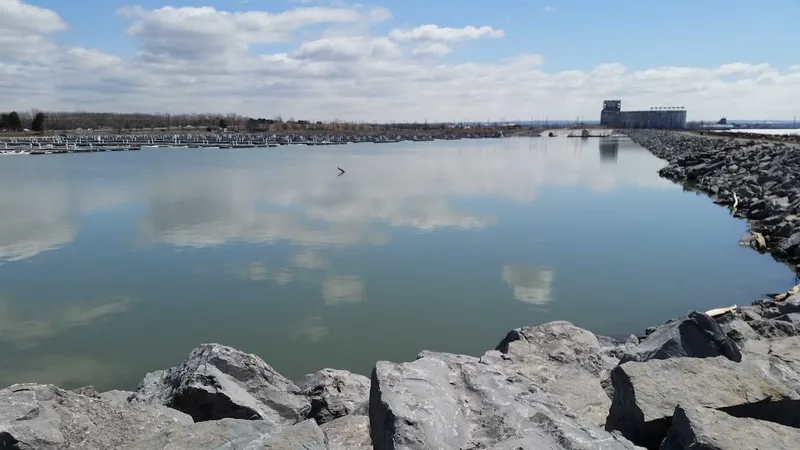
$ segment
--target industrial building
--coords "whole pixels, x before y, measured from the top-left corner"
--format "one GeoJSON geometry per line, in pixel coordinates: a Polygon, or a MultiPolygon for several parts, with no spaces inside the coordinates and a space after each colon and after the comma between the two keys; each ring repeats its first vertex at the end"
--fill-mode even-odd
{"type": "Polygon", "coordinates": [[[621,111],[621,100],[608,100],[603,102],[603,109],[601,113],[601,125],[617,128],[640,128],[663,129],[681,129],[685,128],[686,122],[686,110],[682,107],[653,107],[648,110],[638,111],[621,111]]]}

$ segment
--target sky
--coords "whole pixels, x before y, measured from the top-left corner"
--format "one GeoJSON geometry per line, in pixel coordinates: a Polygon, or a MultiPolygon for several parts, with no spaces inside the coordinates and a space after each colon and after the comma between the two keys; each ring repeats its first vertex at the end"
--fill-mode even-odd
{"type": "Polygon", "coordinates": [[[0,0],[0,110],[98,111],[176,113],[236,113],[251,117],[360,121],[480,121],[566,119],[598,120],[603,99],[621,99],[624,111],[655,106],[686,106],[689,120],[716,120],[722,117],[756,120],[790,120],[800,113],[800,54],[796,18],[800,16],[800,1],[674,0],[663,2],[637,0],[368,0],[352,2],[347,0],[0,0]]]}

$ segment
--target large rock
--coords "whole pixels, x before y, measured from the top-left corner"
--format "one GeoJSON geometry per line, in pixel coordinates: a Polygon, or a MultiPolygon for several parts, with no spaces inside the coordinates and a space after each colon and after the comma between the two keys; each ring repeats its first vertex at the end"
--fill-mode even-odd
{"type": "Polygon", "coordinates": [[[311,410],[308,417],[315,419],[320,425],[337,418],[358,412],[366,413],[365,406],[368,400],[370,382],[367,377],[342,370],[324,369],[313,374],[306,375],[304,380],[300,384],[301,391],[311,400],[311,410]]]}
{"type": "Polygon", "coordinates": [[[691,311],[686,318],[668,323],[659,327],[629,353],[623,356],[620,362],[635,361],[641,362],[656,359],[664,359],[676,357],[686,357],[705,358],[723,356],[733,361],[741,361],[741,353],[735,342],[729,338],[715,320],[703,313],[691,311]]]}
{"type": "Polygon", "coordinates": [[[750,322],[749,325],[751,328],[760,338],[773,339],[800,335],[800,328],[791,321],[791,317],[797,315],[797,313],[792,314],[787,314],[774,319],[764,319],[750,322]],[[786,318],[789,320],[781,320],[781,318],[786,318]]]}
{"type": "Polygon", "coordinates": [[[776,318],[785,315],[795,313],[800,313],[800,294],[794,294],[782,301],[768,300],[761,300],[754,303],[756,305],[762,308],[764,312],[764,316],[768,318],[776,318]]]}
{"type": "Polygon", "coordinates": [[[179,366],[169,369],[148,374],[139,386],[133,399],[141,402],[162,404],[190,414],[196,422],[226,418],[263,420],[277,424],[293,424],[305,419],[310,409],[310,403],[295,384],[282,376],[256,356],[217,344],[204,344],[191,352],[187,360],[179,366]]]}
{"type": "Polygon", "coordinates": [[[673,415],[672,424],[666,437],[661,445],[660,450],[733,450],[752,449],[789,450],[798,448],[800,441],[800,430],[769,422],[750,418],[739,418],[714,409],[689,406],[678,406],[673,415]]]}
{"type": "Polygon", "coordinates": [[[800,335],[800,313],[795,312],[782,315],[776,305],[784,302],[778,302],[771,300],[763,300],[755,303],[760,306],[752,306],[740,308],[735,311],[716,318],[721,328],[729,338],[741,346],[748,340],[771,339],[800,335]],[[772,318],[765,318],[760,314],[765,314],[772,318]]]}
{"type": "Polygon", "coordinates": [[[0,448],[17,450],[116,449],[133,442],[139,442],[162,432],[179,429],[193,422],[189,416],[162,406],[112,401],[63,390],[51,385],[19,384],[0,390],[0,448]]]}
{"type": "Polygon", "coordinates": [[[134,392],[118,390],[111,390],[99,394],[99,397],[105,400],[115,402],[128,402],[135,394],[134,392]]]}
{"type": "Polygon", "coordinates": [[[623,438],[605,432],[592,424],[581,422],[555,397],[545,392],[530,380],[498,363],[466,356],[424,352],[417,361],[401,364],[378,362],[372,374],[369,411],[373,447],[377,450],[500,449],[523,448],[533,450],[544,449],[630,449],[634,446],[623,438]]]}
{"type": "Polygon", "coordinates": [[[735,416],[756,418],[790,426],[800,426],[800,395],[764,371],[757,365],[749,362],[735,363],[723,357],[710,358],[676,358],[664,360],[652,360],[645,363],[629,362],[616,367],[611,373],[614,395],[606,424],[606,430],[617,430],[636,444],[656,449],[668,431],[675,407],[679,405],[694,405],[723,410],[735,416]]]}
{"type": "Polygon", "coordinates": [[[329,450],[372,450],[372,443],[370,435],[369,421],[369,417],[362,415],[350,415],[336,419],[321,426],[327,438],[329,450]]]}
{"type": "Polygon", "coordinates": [[[286,450],[290,449],[305,450],[327,450],[328,448],[324,432],[314,420],[307,420],[293,426],[285,428],[278,433],[265,439],[258,443],[258,446],[252,447],[261,450],[286,450]]]}
{"type": "Polygon", "coordinates": [[[596,336],[590,332],[563,321],[556,321],[533,327],[524,327],[510,331],[497,347],[502,354],[499,358],[491,352],[484,356],[484,361],[493,358],[493,363],[505,365],[505,371],[517,373],[531,383],[556,396],[569,408],[580,417],[600,426],[604,423],[611,402],[602,385],[602,380],[607,378],[609,371],[618,364],[618,359],[612,356],[614,345],[625,345],[611,342],[605,338],[602,345],[596,336]]]}
{"type": "Polygon", "coordinates": [[[272,423],[260,420],[223,419],[203,422],[162,433],[147,440],[123,447],[122,450],[214,450],[218,449],[245,450],[328,450],[324,433],[313,420],[308,420],[295,425],[282,428],[272,423]]]}
{"type": "Polygon", "coordinates": [[[280,431],[280,427],[273,423],[259,420],[222,419],[213,421],[207,421],[163,431],[147,439],[124,446],[121,450],[180,450],[187,449],[200,450],[226,448],[234,449],[255,448],[258,443],[280,431]]]}
{"type": "Polygon", "coordinates": [[[763,372],[780,381],[800,395],[800,336],[795,336],[771,340],[753,340],[745,342],[743,360],[758,366],[763,372]]]}

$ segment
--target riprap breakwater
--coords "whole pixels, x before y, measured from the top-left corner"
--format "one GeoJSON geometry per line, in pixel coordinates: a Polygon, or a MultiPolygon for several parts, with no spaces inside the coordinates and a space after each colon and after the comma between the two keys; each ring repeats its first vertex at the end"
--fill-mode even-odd
{"type": "Polygon", "coordinates": [[[686,184],[692,188],[708,194],[715,203],[730,207],[734,215],[748,220],[753,235],[744,241],[758,250],[771,253],[778,259],[795,264],[800,263],[800,146],[779,142],[698,136],[687,133],[649,130],[627,130],[626,134],[634,141],[669,163],[659,172],[663,177],[686,184]]]}

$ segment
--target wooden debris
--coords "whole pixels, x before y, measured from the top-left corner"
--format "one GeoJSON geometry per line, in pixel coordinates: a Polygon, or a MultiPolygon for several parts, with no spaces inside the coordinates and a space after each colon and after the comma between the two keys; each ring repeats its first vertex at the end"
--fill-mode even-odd
{"type": "Polygon", "coordinates": [[[723,315],[730,312],[734,312],[738,307],[737,305],[733,305],[733,306],[717,308],[706,311],[706,315],[707,315],[711,317],[715,317],[723,315]]]}

